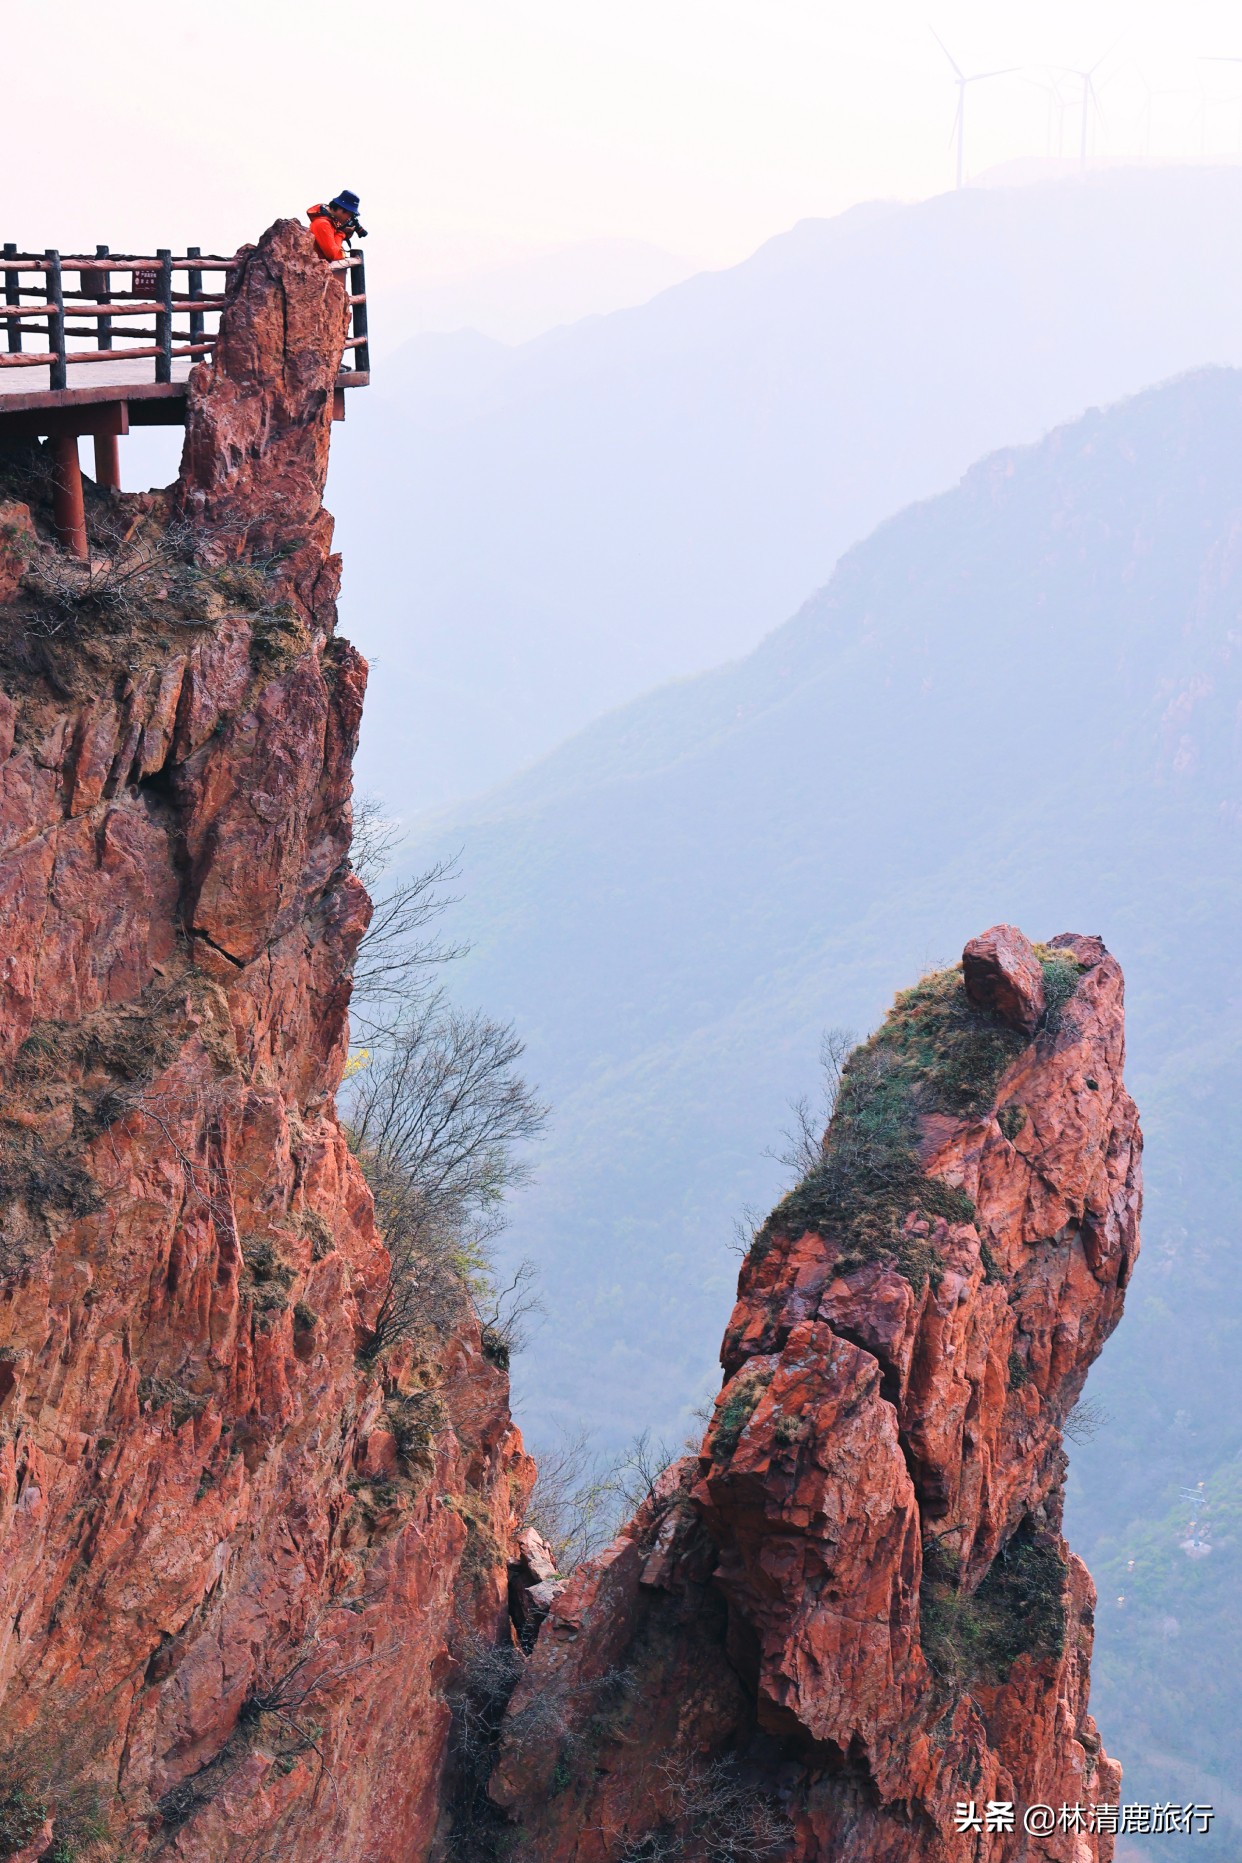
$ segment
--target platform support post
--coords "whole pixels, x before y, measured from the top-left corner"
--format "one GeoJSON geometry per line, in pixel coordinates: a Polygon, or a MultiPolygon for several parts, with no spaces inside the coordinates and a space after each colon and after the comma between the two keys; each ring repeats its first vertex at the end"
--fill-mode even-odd
{"type": "Polygon", "coordinates": [[[83,491],[76,434],[54,435],[49,442],[53,458],[53,502],[54,522],[58,541],[65,550],[83,559],[88,556],[83,491]]]}
{"type": "Polygon", "coordinates": [[[94,436],[95,479],[98,486],[102,489],[117,491],[121,490],[120,477],[119,446],[118,436],[114,433],[97,432],[94,436]]]}

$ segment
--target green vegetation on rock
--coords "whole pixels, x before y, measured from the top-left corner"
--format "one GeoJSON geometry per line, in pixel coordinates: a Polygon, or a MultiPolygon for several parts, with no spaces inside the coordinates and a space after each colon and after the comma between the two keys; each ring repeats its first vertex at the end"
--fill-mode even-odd
{"type": "Polygon", "coordinates": [[[1052,1540],[1039,1534],[1027,1521],[1018,1529],[973,1594],[959,1589],[953,1561],[939,1541],[926,1548],[920,1603],[922,1647],[930,1665],[942,1682],[956,1690],[968,1689],[972,1684],[992,1685],[1006,1681],[1015,1662],[1024,1655],[1051,1660],[1059,1658],[1064,1648],[1066,1568],[1052,1540]]]}
{"type": "MultiPolygon", "coordinates": [[[[963,1190],[924,1172],[917,1155],[919,1115],[938,1112],[965,1119],[987,1114],[1005,1072],[1028,1043],[994,1013],[976,1008],[966,997],[960,966],[929,974],[898,996],[883,1025],[846,1062],[822,1157],[777,1207],[757,1238],[756,1247],[764,1251],[773,1234],[815,1229],[843,1244],[846,1262],[887,1256],[916,1287],[936,1271],[936,1253],[925,1237],[902,1228],[910,1215],[959,1223],[972,1220],[975,1206],[963,1190]]],[[[1064,981],[1076,983],[1080,966],[1058,954],[1043,963],[1058,993],[1058,1006],[1068,999],[1064,981]]]]}
{"type": "Polygon", "coordinates": [[[728,1457],[733,1453],[742,1433],[758,1405],[771,1376],[771,1372],[755,1371],[742,1374],[737,1380],[715,1420],[712,1433],[712,1449],[718,1457],[728,1457]]]}

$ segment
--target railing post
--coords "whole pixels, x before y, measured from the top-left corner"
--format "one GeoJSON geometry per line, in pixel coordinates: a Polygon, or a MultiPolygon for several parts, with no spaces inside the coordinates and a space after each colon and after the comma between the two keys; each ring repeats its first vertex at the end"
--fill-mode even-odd
{"type": "Polygon", "coordinates": [[[171,249],[157,249],[157,256],[160,262],[160,309],[157,313],[155,323],[157,344],[159,351],[156,360],[156,382],[161,383],[170,383],[172,379],[172,258],[171,249]]]}
{"type": "MultiPolygon", "coordinates": [[[[97,321],[98,341],[97,345],[100,350],[112,350],[112,320],[110,316],[101,316],[97,321]]],[[[96,274],[96,279],[99,298],[105,302],[111,297],[110,272],[105,269],[96,274]]],[[[96,258],[106,258],[109,253],[109,246],[105,244],[96,244],[96,258]]]]}
{"type": "MultiPolygon", "coordinates": [[[[353,369],[369,373],[369,355],[367,305],[364,301],[353,306],[353,321],[352,336],[363,340],[353,351],[353,369]]],[[[360,253],[353,256],[349,274],[351,295],[360,296],[365,300],[365,261],[360,253]]]]}
{"type": "MultiPolygon", "coordinates": [[[[205,328],[205,320],[203,311],[190,310],[189,319],[190,341],[192,346],[202,340],[205,328]]],[[[192,300],[200,298],[203,294],[201,270],[190,269],[188,273],[188,297],[192,300]]],[[[201,248],[197,246],[187,247],[187,257],[198,258],[201,254],[201,248]]]]}
{"type": "Polygon", "coordinates": [[[57,249],[45,249],[45,258],[47,262],[46,293],[49,346],[54,356],[50,371],[50,387],[53,391],[67,389],[67,357],[61,261],[57,249]]]}
{"type": "MultiPolygon", "coordinates": [[[[5,270],[5,304],[12,306],[20,306],[20,275],[17,271],[5,270]]],[[[7,347],[9,352],[18,354],[22,349],[22,334],[21,319],[12,317],[7,324],[7,347]]],[[[4,246],[4,257],[9,260],[16,259],[17,249],[15,242],[7,242],[4,246]]]]}

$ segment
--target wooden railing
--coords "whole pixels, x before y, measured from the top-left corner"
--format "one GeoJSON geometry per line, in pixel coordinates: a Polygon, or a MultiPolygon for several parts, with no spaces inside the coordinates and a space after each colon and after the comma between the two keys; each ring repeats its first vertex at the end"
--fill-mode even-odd
{"type": "MultiPolygon", "coordinates": [[[[171,383],[174,359],[208,356],[215,342],[229,275],[240,259],[207,255],[193,247],[181,258],[164,248],[152,256],[112,254],[107,246],[97,246],[93,256],[62,255],[52,248],[39,255],[19,253],[14,244],[5,244],[0,262],[3,287],[0,321],[6,332],[6,348],[0,352],[0,368],[47,367],[51,391],[68,389],[68,369],[91,363],[153,361],[155,382],[171,383]],[[46,337],[46,348],[26,349],[26,337],[46,337]],[[219,278],[211,288],[204,288],[204,274],[219,278]]],[[[342,369],[370,372],[364,259],[359,255],[333,263],[332,269],[345,273],[353,321],[342,369]]]]}

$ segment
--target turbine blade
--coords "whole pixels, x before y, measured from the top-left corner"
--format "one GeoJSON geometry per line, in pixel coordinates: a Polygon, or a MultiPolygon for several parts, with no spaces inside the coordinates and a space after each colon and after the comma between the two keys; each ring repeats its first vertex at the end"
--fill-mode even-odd
{"type": "Polygon", "coordinates": [[[942,40],[933,27],[928,27],[959,80],[965,81],[964,75],[942,40]]]}
{"type": "Polygon", "coordinates": [[[1107,50],[1090,69],[1091,75],[1112,55],[1125,36],[1124,30],[1117,36],[1107,50]]]}

